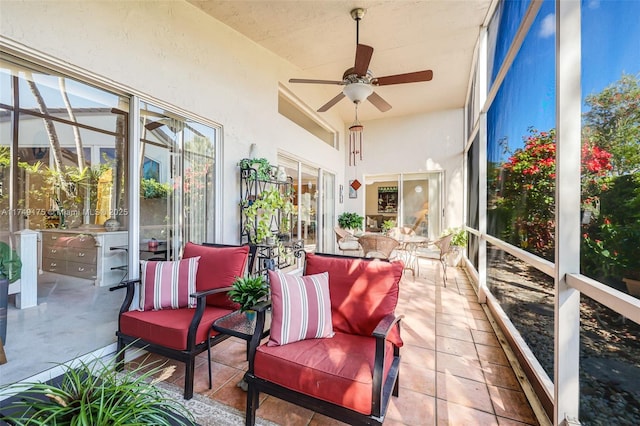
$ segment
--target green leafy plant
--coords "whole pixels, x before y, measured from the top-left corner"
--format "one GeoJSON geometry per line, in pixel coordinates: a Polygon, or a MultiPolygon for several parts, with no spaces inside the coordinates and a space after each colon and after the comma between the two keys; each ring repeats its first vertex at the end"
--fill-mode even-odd
{"type": "Polygon", "coordinates": [[[382,231],[385,233],[389,232],[390,230],[396,226],[396,221],[392,219],[387,219],[389,220],[384,220],[381,227],[382,231]]]}
{"type": "Polygon", "coordinates": [[[50,383],[15,383],[0,388],[4,392],[19,392],[20,398],[8,404],[4,412],[12,412],[10,416],[0,417],[11,424],[64,426],[69,425],[137,425],[149,424],[158,425],[194,425],[194,418],[185,406],[176,400],[170,398],[158,388],[155,384],[170,377],[175,370],[175,366],[164,368],[156,363],[142,364],[139,367],[120,373],[115,370],[115,356],[112,360],[106,361],[97,358],[88,362],[81,362],[79,366],[60,365],[66,369],[58,386],[50,383]]]}
{"type": "Polygon", "coordinates": [[[452,246],[462,247],[466,247],[467,243],[467,233],[464,229],[458,228],[454,228],[452,229],[447,229],[444,234],[446,235],[453,234],[451,241],[452,246]]]}
{"type": "Polygon", "coordinates": [[[242,313],[249,310],[266,297],[269,293],[269,287],[264,276],[262,275],[256,275],[258,276],[238,277],[232,284],[233,289],[228,292],[229,299],[234,302],[240,304],[242,313]]]}
{"type": "Polygon", "coordinates": [[[246,176],[248,180],[253,180],[257,178],[257,180],[266,181],[273,179],[277,171],[277,169],[273,166],[270,163],[266,158],[260,158],[248,159],[246,158],[239,161],[238,165],[242,170],[255,169],[256,173],[255,176],[251,173],[246,176]]]}
{"type": "Polygon", "coordinates": [[[354,212],[344,212],[338,216],[338,224],[341,228],[346,229],[350,229],[357,230],[362,228],[364,217],[354,212]]]}
{"type": "MultiPolygon", "coordinates": [[[[244,201],[244,214],[246,218],[245,230],[249,233],[252,244],[260,243],[274,236],[274,230],[272,226],[272,222],[275,214],[279,211],[282,215],[280,224],[281,228],[280,231],[284,232],[282,227],[289,224],[288,217],[293,208],[290,198],[282,194],[278,188],[264,190],[253,202],[244,201]],[[281,220],[286,216],[286,224],[281,220]]],[[[275,232],[279,232],[277,228],[275,232]]]]}
{"type": "Polygon", "coordinates": [[[9,245],[3,242],[0,242],[0,279],[5,278],[11,283],[15,282],[20,278],[22,263],[19,256],[16,251],[12,249],[9,245]]]}
{"type": "Polygon", "coordinates": [[[168,183],[160,183],[153,179],[146,179],[142,178],[140,185],[140,192],[142,197],[146,199],[161,198],[167,198],[170,191],[170,187],[168,183]]]}

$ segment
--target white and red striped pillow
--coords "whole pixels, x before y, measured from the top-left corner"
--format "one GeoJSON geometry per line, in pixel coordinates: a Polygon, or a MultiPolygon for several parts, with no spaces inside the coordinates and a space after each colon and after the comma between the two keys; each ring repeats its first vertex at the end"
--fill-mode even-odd
{"type": "Polygon", "coordinates": [[[142,289],[140,293],[140,302],[139,309],[143,311],[165,309],[192,308],[196,306],[196,299],[188,296],[196,291],[196,277],[200,256],[174,261],[141,261],[142,268],[141,275],[142,289]]]}
{"type": "Polygon", "coordinates": [[[268,345],[273,346],[283,345],[306,339],[333,337],[334,333],[332,326],[328,272],[305,276],[297,276],[286,274],[279,271],[269,271],[269,277],[271,289],[272,307],[272,318],[270,336],[268,345]]]}

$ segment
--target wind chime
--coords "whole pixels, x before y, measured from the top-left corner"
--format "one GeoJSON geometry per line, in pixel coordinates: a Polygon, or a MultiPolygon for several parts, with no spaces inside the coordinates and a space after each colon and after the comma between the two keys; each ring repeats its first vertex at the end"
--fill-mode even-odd
{"type": "Polygon", "coordinates": [[[353,124],[349,127],[349,166],[355,166],[357,157],[361,160],[363,159],[363,134],[364,126],[359,122],[358,117],[358,108],[359,102],[355,102],[355,120],[353,124]]]}

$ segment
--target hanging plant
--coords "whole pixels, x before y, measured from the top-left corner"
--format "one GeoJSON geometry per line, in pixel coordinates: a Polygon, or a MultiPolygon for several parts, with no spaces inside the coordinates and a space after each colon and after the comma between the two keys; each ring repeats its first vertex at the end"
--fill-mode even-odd
{"type": "Polygon", "coordinates": [[[243,170],[247,170],[252,169],[256,171],[256,174],[250,173],[247,176],[247,180],[255,180],[266,181],[275,179],[277,172],[277,168],[271,165],[269,161],[265,158],[260,158],[248,159],[246,158],[239,161],[238,166],[243,170]]]}

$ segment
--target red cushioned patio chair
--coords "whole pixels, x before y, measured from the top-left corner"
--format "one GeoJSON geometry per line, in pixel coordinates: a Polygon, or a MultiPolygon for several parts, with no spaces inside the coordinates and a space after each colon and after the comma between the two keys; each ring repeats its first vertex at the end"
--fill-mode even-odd
{"type": "MultiPolygon", "coordinates": [[[[304,275],[300,280],[324,276],[323,272],[328,272],[331,323],[334,333],[332,337],[310,338],[279,345],[260,342],[269,301],[257,307],[257,326],[249,347],[249,367],[245,377],[248,387],[246,414],[246,425],[254,425],[259,401],[259,394],[263,392],[349,424],[383,424],[391,395],[398,396],[398,382],[400,359],[399,348],[403,345],[400,336],[400,318],[394,314],[398,299],[399,285],[404,266],[402,262],[321,254],[307,254],[304,275]]],[[[271,338],[273,338],[277,312],[274,293],[276,286],[271,280],[272,302],[271,338]]],[[[288,321],[282,322],[284,328],[288,321]]]]}
{"type": "MultiPolygon", "coordinates": [[[[175,309],[167,308],[141,311],[137,309],[138,303],[133,303],[136,286],[141,291],[141,279],[125,281],[111,289],[126,288],[127,292],[119,313],[117,337],[118,355],[117,365],[122,369],[124,362],[124,348],[137,347],[185,363],[184,399],[191,399],[193,395],[195,357],[230,336],[211,331],[212,323],[217,319],[237,309],[239,306],[229,300],[226,295],[236,277],[244,275],[250,246],[234,246],[205,243],[201,245],[186,243],[182,260],[200,256],[195,277],[195,293],[190,295],[198,300],[195,308],[185,307],[175,309]]],[[[211,387],[211,367],[209,359],[209,384],[211,387]]]]}

